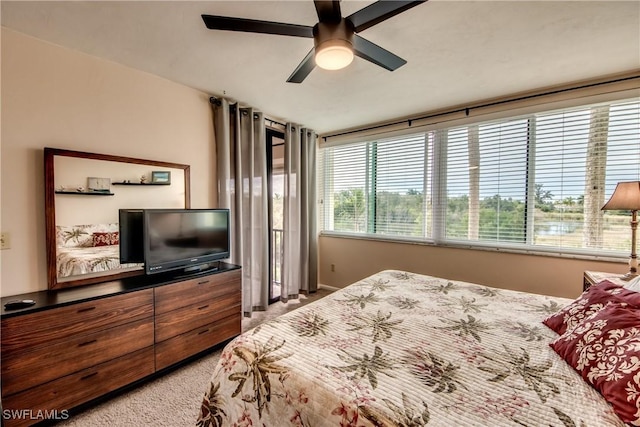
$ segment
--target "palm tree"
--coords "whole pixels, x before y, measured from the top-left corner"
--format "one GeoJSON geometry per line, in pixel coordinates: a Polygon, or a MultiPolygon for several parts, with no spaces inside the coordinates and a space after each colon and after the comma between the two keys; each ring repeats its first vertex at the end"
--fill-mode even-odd
{"type": "Polygon", "coordinates": [[[392,371],[394,368],[394,361],[390,358],[388,354],[383,354],[382,350],[379,346],[375,346],[373,355],[369,355],[365,353],[362,357],[354,356],[342,350],[343,354],[338,353],[338,357],[348,365],[334,368],[343,372],[354,372],[350,379],[355,380],[366,378],[374,389],[378,386],[377,374],[382,373],[390,377],[394,377],[391,373],[385,371],[392,371]]]}
{"type": "Polygon", "coordinates": [[[545,212],[553,211],[553,205],[551,202],[553,199],[553,193],[549,190],[543,190],[543,184],[535,184],[535,207],[545,212]]]}
{"type": "Polygon", "coordinates": [[[604,106],[591,108],[591,118],[586,163],[584,205],[583,246],[588,247],[602,247],[603,217],[601,209],[604,202],[609,122],[609,106],[604,106]]]}
{"type": "Polygon", "coordinates": [[[255,343],[256,347],[255,352],[243,347],[237,347],[233,349],[234,355],[245,362],[245,369],[241,372],[235,372],[228,376],[229,380],[239,382],[236,390],[232,393],[231,397],[235,397],[241,393],[248,380],[249,386],[252,390],[253,394],[246,393],[245,401],[256,403],[260,418],[264,409],[271,400],[272,395],[270,374],[276,374],[281,378],[289,372],[285,367],[278,364],[279,361],[291,355],[287,354],[274,355],[285,343],[284,339],[280,344],[274,342],[271,338],[266,344],[255,343]]]}

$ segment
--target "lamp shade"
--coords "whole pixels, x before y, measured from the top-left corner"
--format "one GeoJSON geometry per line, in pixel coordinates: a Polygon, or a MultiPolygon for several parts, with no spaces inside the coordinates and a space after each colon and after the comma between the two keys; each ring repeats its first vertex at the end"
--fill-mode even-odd
{"type": "Polygon", "coordinates": [[[619,182],[611,197],[601,209],[604,210],[629,210],[633,211],[640,210],[640,181],[633,181],[631,182],[619,182]]]}

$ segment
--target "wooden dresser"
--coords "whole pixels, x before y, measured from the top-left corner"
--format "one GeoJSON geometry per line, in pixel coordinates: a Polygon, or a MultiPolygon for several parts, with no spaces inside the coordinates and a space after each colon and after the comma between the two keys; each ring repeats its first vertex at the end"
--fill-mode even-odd
{"type": "Polygon", "coordinates": [[[2,308],[8,300],[28,298],[37,301],[33,307],[12,311],[2,310],[0,345],[3,425],[10,426],[30,425],[46,420],[67,418],[71,409],[137,381],[151,376],[229,339],[241,333],[241,268],[225,263],[219,271],[190,278],[177,278],[169,276],[141,276],[90,286],[57,291],[45,291],[2,298],[2,308]]]}
{"type": "Polygon", "coordinates": [[[239,334],[241,329],[241,286],[240,269],[233,272],[202,277],[154,289],[155,315],[155,364],[156,370],[164,369],[192,355],[239,334]]]}

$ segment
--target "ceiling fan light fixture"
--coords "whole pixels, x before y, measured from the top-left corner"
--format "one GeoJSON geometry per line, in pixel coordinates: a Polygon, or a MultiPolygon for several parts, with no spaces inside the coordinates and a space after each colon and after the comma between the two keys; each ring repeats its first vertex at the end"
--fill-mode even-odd
{"type": "Polygon", "coordinates": [[[327,70],[338,70],[346,67],[353,61],[354,55],[352,46],[348,41],[340,39],[332,39],[324,42],[316,48],[315,59],[316,65],[327,70]]]}
{"type": "Polygon", "coordinates": [[[311,38],[314,40],[314,48],[310,50],[286,81],[290,83],[301,83],[316,66],[329,70],[338,70],[348,66],[356,55],[367,61],[391,71],[405,65],[406,61],[381,47],[355,34],[380,23],[420,4],[428,0],[391,0],[377,1],[344,18],[341,13],[340,0],[314,0],[314,4],[319,21],[312,27],[306,25],[202,14],[202,19],[208,29],[247,32],[311,38]]]}

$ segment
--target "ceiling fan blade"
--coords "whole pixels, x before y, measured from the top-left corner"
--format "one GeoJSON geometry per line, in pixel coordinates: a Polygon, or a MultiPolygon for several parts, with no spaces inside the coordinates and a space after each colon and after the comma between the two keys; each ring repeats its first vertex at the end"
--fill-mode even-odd
{"type": "Polygon", "coordinates": [[[326,1],[328,0],[314,0],[314,2],[318,17],[320,22],[327,23],[336,23],[340,22],[342,18],[340,6],[340,1],[338,0],[326,1]]]}
{"type": "Polygon", "coordinates": [[[313,27],[301,25],[248,19],[230,17],[207,15],[202,14],[202,18],[208,29],[224,30],[246,32],[271,34],[313,38],[313,27]]]}
{"type": "Polygon", "coordinates": [[[314,56],[315,52],[315,48],[312,48],[295,70],[290,76],[287,80],[287,82],[292,83],[300,83],[308,76],[315,66],[315,61],[314,56]]]}
{"type": "Polygon", "coordinates": [[[354,27],[354,31],[357,33],[418,5],[427,1],[426,0],[416,1],[388,1],[380,0],[350,15],[345,19],[352,23],[354,27]]]}
{"type": "Polygon", "coordinates": [[[353,41],[354,53],[358,56],[382,67],[390,71],[393,71],[406,63],[406,60],[403,59],[375,44],[359,36],[354,34],[353,41]]]}

